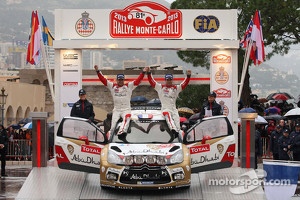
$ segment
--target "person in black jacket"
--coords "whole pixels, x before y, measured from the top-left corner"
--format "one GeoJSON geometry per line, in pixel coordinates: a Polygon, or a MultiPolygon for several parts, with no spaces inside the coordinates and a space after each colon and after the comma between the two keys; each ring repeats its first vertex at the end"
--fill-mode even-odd
{"type": "Polygon", "coordinates": [[[291,147],[293,155],[293,160],[296,161],[300,161],[300,125],[298,122],[295,127],[295,131],[291,133],[291,147]]]}
{"type": "Polygon", "coordinates": [[[290,130],[286,129],[283,131],[283,135],[278,139],[279,151],[279,160],[290,160],[290,158],[289,154],[291,150],[291,140],[289,136],[289,131],[290,130]]]}
{"type": "Polygon", "coordinates": [[[209,93],[207,101],[203,104],[200,114],[200,118],[202,119],[202,118],[214,116],[221,115],[223,114],[222,111],[221,105],[219,104],[215,101],[216,97],[216,93],[212,91],[212,92],[209,93]]]}
{"type": "Polygon", "coordinates": [[[7,149],[8,145],[8,140],[9,142],[6,130],[3,125],[0,125],[0,148],[1,164],[1,177],[5,177],[7,176],[5,172],[6,160],[7,149]]]}
{"type": "Polygon", "coordinates": [[[275,160],[279,160],[279,155],[278,148],[279,150],[278,141],[279,137],[283,136],[282,135],[282,127],[279,125],[277,125],[274,131],[271,132],[270,141],[270,151],[273,155],[273,159],[275,160]]]}
{"type": "Polygon", "coordinates": [[[260,127],[264,125],[257,124],[256,126],[255,135],[255,169],[259,168],[258,167],[258,158],[261,158],[263,153],[262,141],[261,136],[261,130],[263,129],[260,127]]]}
{"type": "Polygon", "coordinates": [[[74,117],[78,117],[88,119],[92,122],[94,122],[94,119],[95,115],[92,103],[87,100],[86,97],[86,92],[84,89],[80,89],[79,92],[79,100],[73,104],[73,106],[71,110],[70,116],[74,117]]]}

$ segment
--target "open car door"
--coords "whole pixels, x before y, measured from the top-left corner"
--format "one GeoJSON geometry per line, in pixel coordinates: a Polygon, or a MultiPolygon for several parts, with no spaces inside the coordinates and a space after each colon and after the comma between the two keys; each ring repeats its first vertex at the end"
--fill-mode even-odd
{"type": "Polygon", "coordinates": [[[217,116],[205,118],[203,120],[199,121],[188,130],[184,136],[184,142],[190,150],[191,158],[191,163],[192,173],[197,173],[203,171],[213,170],[218,169],[231,167],[233,163],[235,155],[235,139],[233,133],[232,127],[227,117],[222,115],[223,116],[217,116]]]}
{"type": "Polygon", "coordinates": [[[56,157],[59,168],[65,169],[85,172],[92,173],[99,173],[100,165],[100,156],[101,150],[107,142],[106,136],[103,131],[94,124],[85,119],[73,117],[64,117],[59,126],[55,143],[56,157]]]}

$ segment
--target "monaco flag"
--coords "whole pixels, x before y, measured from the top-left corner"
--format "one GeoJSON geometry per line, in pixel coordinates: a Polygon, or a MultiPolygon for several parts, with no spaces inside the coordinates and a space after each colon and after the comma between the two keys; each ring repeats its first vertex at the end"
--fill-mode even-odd
{"type": "Polygon", "coordinates": [[[256,65],[258,65],[260,64],[264,61],[265,57],[264,43],[263,40],[262,27],[261,23],[260,12],[256,10],[253,20],[253,26],[251,36],[252,43],[253,41],[252,48],[250,54],[250,59],[254,61],[252,62],[256,65]]]}
{"type": "Polygon", "coordinates": [[[31,24],[31,30],[28,47],[27,52],[27,60],[26,58],[27,63],[29,63],[33,65],[37,65],[39,63],[41,56],[41,33],[38,16],[38,12],[36,11],[32,11],[31,24]]]}

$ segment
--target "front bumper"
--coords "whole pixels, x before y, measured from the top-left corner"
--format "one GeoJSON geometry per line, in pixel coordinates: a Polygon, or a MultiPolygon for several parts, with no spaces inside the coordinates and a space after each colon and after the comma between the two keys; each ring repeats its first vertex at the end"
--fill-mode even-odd
{"type": "Polygon", "coordinates": [[[170,189],[182,187],[189,187],[191,183],[191,171],[190,166],[186,163],[182,163],[174,165],[168,166],[151,166],[147,165],[133,166],[123,166],[113,165],[107,162],[101,164],[100,169],[100,185],[104,187],[110,187],[120,189],[170,189]]]}

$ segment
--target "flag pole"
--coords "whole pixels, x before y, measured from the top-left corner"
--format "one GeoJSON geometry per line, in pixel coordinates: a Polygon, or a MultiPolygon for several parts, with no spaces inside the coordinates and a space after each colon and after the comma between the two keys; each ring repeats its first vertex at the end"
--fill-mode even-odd
{"type": "Polygon", "coordinates": [[[249,43],[247,46],[245,53],[244,59],[242,72],[240,84],[238,98],[239,101],[241,98],[241,96],[243,88],[245,78],[248,67],[249,59],[252,46],[253,42],[251,39],[249,43]]]}
{"type": "Polygon", "coordinates": [[[52,99],[53,102],[55,102],[54,92],[53,85],[54,87],[53,80],[51,73],[51,70],[49,66],[50,65],[48,61],[47,55],[45,50],[45,46],[43,42],[43,40],[41,43],[42,55],[45,67],[47,77],[49,86],[52,99]]]}

